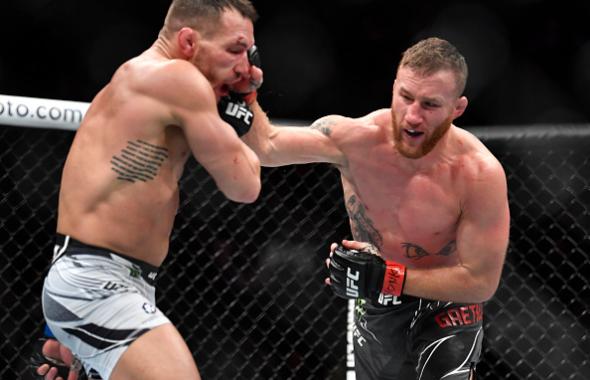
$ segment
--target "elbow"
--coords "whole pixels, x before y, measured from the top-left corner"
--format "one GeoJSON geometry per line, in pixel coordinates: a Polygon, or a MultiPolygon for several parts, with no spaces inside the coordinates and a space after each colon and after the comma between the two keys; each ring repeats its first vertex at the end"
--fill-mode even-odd
{"type": "Polygon", "coordinates": [[[464,293],[464,297],[458,297],[462,302],[473,303],[483,303],[489,301],[495,294],[499,286],[502,271],[500,267],[491,268],[491,265],[477,266],[475,269],[469,266],[462,266],[461,275],[455,279],[459,282],[463,284],[464,293]]]}
{"type": "Polygon", "coordinates": [[[493,296],[495,294],[496,288],[492,288],[494,289],[485,289],[481,291],[478,298],[480,298],[475,302],[482,303],[489,301],[493,296]]]}
{"type": "Polygon", "coordinates": [[[238,202],[249,204],[254,203],[258,198],[260,194],[261,188],[261,184],[260,179],[258,179],[255,184],[241,194],[240,200],[238,202]]]}
{"type": "Polygon", "coordinates": [[[479,284],[475,286],[477,290],[473,293],[474,298],[473,302],[483,303],[489,301],[495,294],[499,284],[499,280],[493,279],[495,280],[491,280],[483,281],[479,284]]]}
{"type": "Polygon", "coordinates": [[[229,187],[228,191],[224,193],[229,199],[236,202],[249,204],[255,202],[259,197],[262,185],[261,184],[261,169],[259,157],[253,153],[248,156],[249,165],[245,168],[242,169],[248,173],[241,176],[238,184],[234,183],[229,187]]]}
{"type": "Polygon", "coordinates": [[[258,199],[261,189],[261,183],[259,175],[258,178],[256,178],[247,186],[240,187],[239,189],[231,189],[234,191],[227,191],[223,194],[229,199],[235,202],[248,204],[253,203],[258,199]]]}

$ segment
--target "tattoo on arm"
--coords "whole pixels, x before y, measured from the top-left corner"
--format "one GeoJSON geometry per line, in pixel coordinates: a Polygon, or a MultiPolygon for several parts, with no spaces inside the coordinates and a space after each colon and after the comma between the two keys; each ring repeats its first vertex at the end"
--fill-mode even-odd
{"type": "Polygon", "coordinates": [[[157,146],[138,139],[135,141],[128,141],[126,146],[118,155],[114,155],[111,159],[111,168],[117,175],[117,179],[132,182],[141,181],[146,182],[154,179],[163,163],[168,157],[168,148],[157,146]]]}
{"type": "Polygon", "coordinates": [[[321,118],[323,119],[316,120],[309,128],[318,130],[323,134],[327,136],[330,136],[332,131],[330,127],[331,126],[335,124],[335,121],[330,118],[321,118]]]}
{"type": "Polygon", "coordinates": [[[365,206],[359,201],[356,195],[353,195],[347,200],[346,205],[347,211],[351,220],[351,227],[354,239],[358,241],[371,243],[380,250],[382,250],[383,238],[379,231],[374,226],[372,221],[367,215],[365,206]]]}
{"type": "Polygon", "coordinates": [[[443,247],[439,252],[432,254],[427,251],[419,245],[407,242],[402,243],[402,247],[405,249],[405,253],[406,257],[414,260],[418,260],[424,257],[429,256],[449,256],[456,252],[456,240],[452,240],[443,247]]]}

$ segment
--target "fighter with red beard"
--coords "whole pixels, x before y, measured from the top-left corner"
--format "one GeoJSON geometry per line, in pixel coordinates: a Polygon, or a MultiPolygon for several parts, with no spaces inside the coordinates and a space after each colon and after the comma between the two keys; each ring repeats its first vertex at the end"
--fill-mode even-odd
{"type": "Polygon", "coordinates": [[[264,166],[320,162],[331,163],[340,170],[345,203],[354,240],[332,244],[327,262],[330,274],[326,281],[338,296],[357,299],[354,334],[356,379],[473,379],[482,348],[482,303],[492,297],[498,287],[509,239],[509,213],[506,177],[501,164],[476,136],[452,124],[466,109],[469,100],[463,95],[467,78],[467,65],[461,53],[448,41],[437,38],[429,38],[419,42],[404,52],[394,80],[391,108],[378,110],[358,119],[332,115],[321,118],[307,128],[272,126],[258,105],[254,105],[254,126],[243,140],[256,152],[264,166]]]}

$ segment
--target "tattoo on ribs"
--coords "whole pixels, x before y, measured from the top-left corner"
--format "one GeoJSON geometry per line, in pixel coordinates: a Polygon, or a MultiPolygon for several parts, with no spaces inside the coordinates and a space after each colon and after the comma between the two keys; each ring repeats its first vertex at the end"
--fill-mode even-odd
{"type": "Polygon", "coordinates": [[[163,163],[168,157],[168,149],[163,147],[157,146],[138,139],[135,141],[128,141],[126,146],[118,155],[114,155],[111,160],[112,169],[117,175],[117,179],[132,182],[141,181],[146,182],[154,179],[163,163]]]}
{"type": "Polygon", "coordinates": [[[429,256],[449,256],[456,252],[456,241],[452,240],[443,247],[439,252],[432,254],[427,251],[418,245],[408,242],[402,243],[402,247],[405,249],[405,253],[406,257],[414,260],[418,260],[424,257],[429,256]]]}
{"type": "Polygon", "coordinates": [[[352,195],[346,202],[346,207],[350,218],[352,222],[351,227],[353,236],[356,241],[367,242],[372,244],[380,250],[382,249],[383,238],[379,231],[374,226],[372,221],[367,215],[365,206],[357,199],[356,195],[352,195]]]}
{"type": "Polygon", "coordinates": [[[322,119],[314,122],[310,127],[311,129],[315,129],[320,131],[323,135],[330,136],[332,131],[329,127],[335,123],[330,119],[322,119]]]}

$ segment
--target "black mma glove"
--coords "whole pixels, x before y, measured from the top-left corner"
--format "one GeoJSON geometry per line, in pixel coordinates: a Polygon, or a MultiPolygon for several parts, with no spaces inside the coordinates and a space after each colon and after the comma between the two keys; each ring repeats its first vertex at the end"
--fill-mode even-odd
{"type": "Polygon", "coordinates": [[[261,61],[259,52],[256,45],[253,45],[253,46],[249,48],[247,52],[248,58],[250,65],[253,65],[258,67],[261,68],[261,61]]]}
{"type": "Polygon", "coordinates": [[[366,298],[374,301],[378,301],[380,293],[398,296],[402,294],[405,278],[406,269],[404,265],[390,261],[386,261],[376,254],[367,251],[349,250],[339,245],[334,251],[330,259],[329,267],[331,286],[335,294],[343,298],[366,298]]]}
{"type": "MultiPolygon", "coordinates": [[[[252,125],[253,119],[253,114],[248,106],[256,100],[257,95],[256,91],[252,91],[252,92],[244,94],[232,92],[228,96],[221,98],[218,104],[218,111],[222,119],[233,127],[238,135],[240,137],[247,133],[252,125]]],[[[249,64],[261,68],[261,61],[259,52],[255,44],[247,52],[249,64]]]]}
{"type": "Polygon", "coordinates": [[[243,94],[233,93],[229,93],[231,95],[221,98],[218,104],[218,111],[222,119],[233,127],[237,134],[241,137],[249,131],[252,125],[253,119],[253,114],[245,100],[243,94]]]}
{"type": "Polygon", "coordinates": [[[52,338],[45,337],[37,339],[32,348],[32,353],[29,359],[29,366],[31,375],[31,379],[42,379],[45,377],[37,374],[37,370],[41,365],[47,364],[51,367],[57,368],[58,372],[55,378],[60,377],[63,379],[68,379],[68,375],[71,369],[78,372],[78,380],[86,380],[87,378],[84,370],[82,370],[80,362],[76,360],[75,365],[74,363],[75,368],[70,367],[61,361],[43,355],[42,350],[43,346],[47,340],[52,338]]]}

